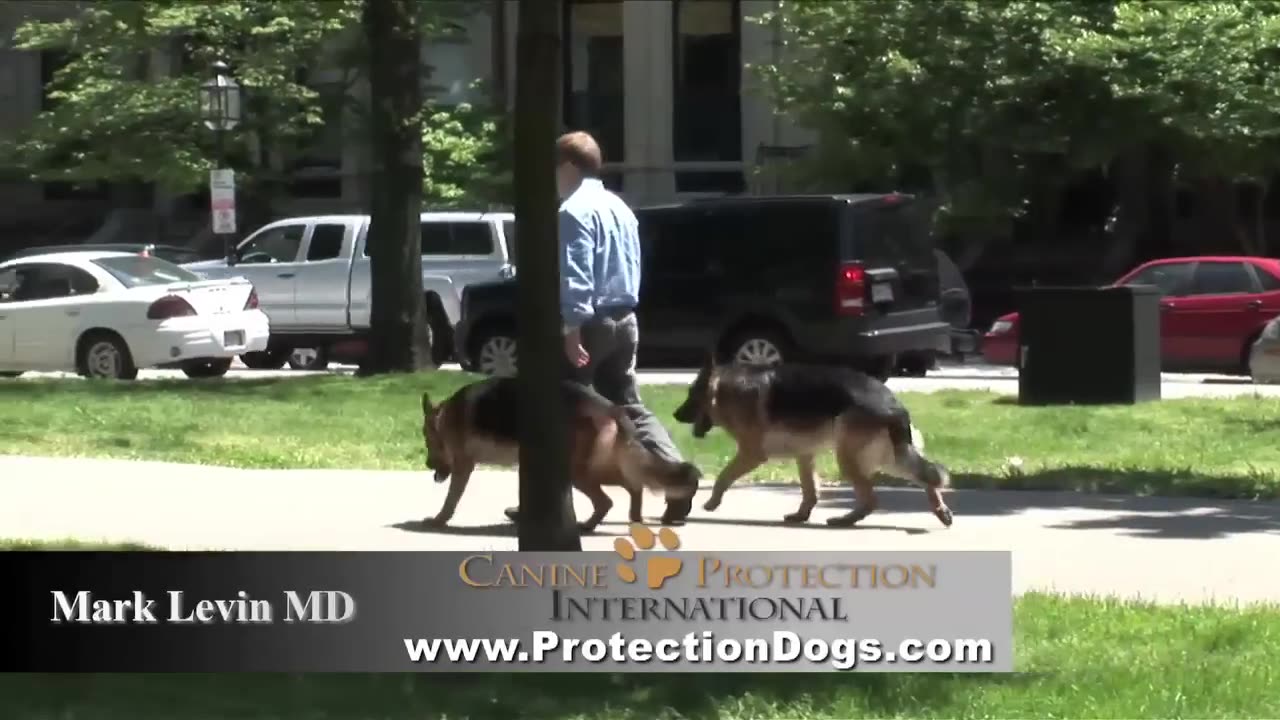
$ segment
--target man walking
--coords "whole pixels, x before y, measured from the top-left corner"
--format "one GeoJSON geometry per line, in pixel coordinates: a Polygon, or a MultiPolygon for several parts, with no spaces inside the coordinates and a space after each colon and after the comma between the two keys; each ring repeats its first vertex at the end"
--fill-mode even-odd
{"type": "Polygon", "coordinates": [[[635,370],[640,330],[635,313],[639,298],[641,278],[641,251],[637,218],[624,201],[605,187],[599,177],[603,157],[596,141],[586,132],[570,132],[557,140],[557,187],[562,203],[559,214],[561,302],[565,354],[570,366],[570,374],[628,412],[646,445],[674,462],[683,458],[657,417],[643,405],[638,392],[635,370]]]}
{"type": "MultiPolygon", "coordinates": [[[[586,132],[570,132],[557,139],[557,189],[562,202],[559,213],[561,310],[567,370],[571,378],[592,387],[609,401],[622,407],[635,424],[642,444],[675,463],[684,460],[659,419],[641,402],[635,373],[639,331],[635,310],[639,299],[641,276],[641,253],[637,218],[622,199],[604,187],[599,177],[603,157],[596,141],[586,132]]],[[[516,508],[509,508],[507,514],[514,519],[516,508]]]]}

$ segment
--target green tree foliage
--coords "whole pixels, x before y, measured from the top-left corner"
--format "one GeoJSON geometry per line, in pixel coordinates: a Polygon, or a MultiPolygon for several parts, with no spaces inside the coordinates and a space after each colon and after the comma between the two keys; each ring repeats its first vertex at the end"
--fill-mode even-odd
{"type": "Polygon", "coordinates": [[[1280,3],[1270,1],[1210,2],[1166,2],[1073,0],[1022,2],[875,0],[824,3],[783,0],[777,10],[755,20],[778,25],[785,39],[782,60],[757,68],[779,111],[818,131],[820,146],[803,179],[840,187],[891,186],[932,193],[941,200],[944,220],[1002,222],[1021,216],[1041,187],[1055,187],[1083,168],[1105,168],[1121,156],[1156,145],[1170,149],[1181,172],[1235,178],[1274,169],[1270,149],[1280,128],[1280,80],[1276,76],[1280,27],[1280,3]]]}
{"type": "MultiPolygon", "coordinates": [[[[340,104],[356,122],[344,124],[346,142],[364,142],[367,113],[356,90],[366,66],[367,50],[358,27],[361,0],[298,2],[291,0],[230,0],[170,3],[159,0],[98,0],[67,21],[29,21],[16,32],[13,44],[20,49],[66,51],[67,63],[53,75],[50,104],[21,136],[4,148],[7,161],[39,180],[147,181],[173,191],[190,191],[203,186],[214,160],[214,137],[200,122],[197,92],[215,59],[226,60],[245,94],[242,126],[227,136],[227,150],[246,183],[279,181],[265,160],[266,148],[297,154],[324,122],[326,105],[340,104]],[[311,82],[324,70],[336,71],[341,79],[324,94],[311,82]]],[[[495,138],[485,133],[492,123],[466,107],[455,116],[449,109],[429,106],[423,114],[432,121],[425,148],[430,156],[487,157],[495,138]]],[[[466,3],[443,2],[418,3],[424,35],[430,38],[474,9],[466,3]]],[[[443,176],[427,189],[443,197],[465,196],[468,189],[443,176]]],[[[471,175],[455,172],[452,177],[467,182],[483,177],[482,169],[471,175]]]]}

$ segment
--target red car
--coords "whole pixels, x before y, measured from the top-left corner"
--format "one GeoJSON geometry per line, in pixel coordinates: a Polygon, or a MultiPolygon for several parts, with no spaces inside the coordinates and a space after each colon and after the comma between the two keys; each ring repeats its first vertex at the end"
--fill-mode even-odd
{"type": "MultiPolygon", "coordinates": [[[[1162,369],[1169,371],[1247,374],[1250,347],[1268,321],[1280,314],[1280,259],[1239,256],[1205,256],[1160,259],[1143,264],[1116,281],[1113,286],[1152,285],[1160,289],[1162,369]]],[[[1018,313],[1000,316],[984,336],[982,351],[987,362],[1000,365],[1016,365],[1018,356],[1018,313]]]]}

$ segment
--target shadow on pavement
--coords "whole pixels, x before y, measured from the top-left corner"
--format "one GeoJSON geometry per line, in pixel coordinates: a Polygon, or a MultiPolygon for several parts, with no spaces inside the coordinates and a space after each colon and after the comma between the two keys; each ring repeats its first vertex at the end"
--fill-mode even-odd
{"type": "MultiPolygon", "coordinates": [[[[450,525],[443,527],[435,527],[428,525],[422,520],[414,520],[395,523],[387,527],[403,531],[424,534],[487,537],[517,537],[517,527],[514,523],[508,522],[479,525],[450,525]]],[[[628,525],[626,522],[606,520],[597,527],[591,536],[620,536],[624,534],[628,525]]]]}
{"type": "Polygon", "coordinates": [[[834,532],[848,532],[852,530],[899,532],[910,535],[926,534],[931,531],[923,528],[892,525],[874,522],[874,516],[852,528],[843,527],[837,528],[811,518],[810,522],[803,524],[787,523],[780,520],[750,519],[743,519],[728,517],[715,517],[693,514],[684,521],[690,525],[721,525],[755,527],[798,527],[811,530],[816,529],[830,530],[834,532]]]}
{"type": "MultiPolygon", "coordinates": [[[[1109,516],[1067,520],[1046,526],[1054,529],[1113,530],[1141,537],[1181,539],[1211,539],[1240,534],[1280,533],[1280,502],[1223,500],[1195,497],[1161,497],[1099,494],[1084,492],[1033,490],[998,491],[975,489],[954,489],[947,494],[947,501],[960,520],[965,517],[1000,517],[1040,510],[1081,510],[1106,512],[1109,516]]],[[[876,490],[881,508],[869,520],[874,521],[880,513],[928,511],[925,493],[915,488],[887,487],[876,490]]],[[[853,506],[854,498],[851,488],[834,486],[822,488],[818,507],[847,509],[853,506]]],[[[758,489],[799,497],[798,487],[783,485],[756,485],[758,489]]]]}

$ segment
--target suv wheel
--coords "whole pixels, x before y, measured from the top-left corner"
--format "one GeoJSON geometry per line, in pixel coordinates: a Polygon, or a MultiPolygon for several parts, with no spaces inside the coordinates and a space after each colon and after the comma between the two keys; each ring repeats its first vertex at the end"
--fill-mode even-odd
{"type": "Polygon", "coordinates": [[[733,363],[743,365],[769,366],[784,363],[787,355],[787,344],[778,333],[766,330],[749,330],[737,335],[728,345],[728,357],[733,363]]]}
{"type": "Polygon", "coordinates": [[[476,371],[491,376],[515,376],[518,366],[518,354],[517,341],[514,335],[504,330],[497,329],[490,331],[485,331],[474,343],[475,350],[472,355],[472,363],[476,371]]]}

